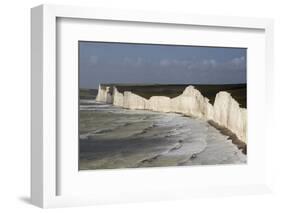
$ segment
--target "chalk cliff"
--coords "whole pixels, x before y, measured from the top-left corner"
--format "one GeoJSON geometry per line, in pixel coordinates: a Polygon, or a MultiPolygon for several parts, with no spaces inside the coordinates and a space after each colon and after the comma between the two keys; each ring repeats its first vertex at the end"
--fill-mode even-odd
{"type": "Polygon", "coordinates": [[[123,102],[123,106],[124,108],[133,109],[146,109],[146,104],[147,100],[144,98],[129,91],[125,91],[124,94],[123,102]]]}
{"type": "Polygon", "coordinates": [[[201,93],[192,86],[188,86],[181,95],[172,99],[171,101],[172,111],[174,112],[181,113],[188,116],[191,116],[199,118],[204,118],[206,113],[206,108],[207,104],[209,101],[207,98],[203,97],[201,93]]]}
{"type": "Polygon", "coordinates": [[[246,137],[247,117],[247,113],[246,109],[242,108],[240,108],[238,102],[232,98],[230,94],[226,92],[219,92],[216,96],[214,105],[213,110],[214,108],[214,115],[213,120],[219,124],[219,125],[227,127],[229,129],[237,135],[237,137],[243,141],[246,141],[246,137]]]}
{"type": "Polygon", "coordinates": [[[163,112],[171,112],[171,99],[169,97],[163,96],[152,96],[149,100],[148,99],[146,103],[146,107],[145,109],[154,111],[163,112]]]}
{"type": "Polygon", "coordinates": [[[96,97],[96,101],[108,103],[113,103],[113,99],[112,95],[110,91],[111,90],[110,86],[103,86],[99,85],[98,93],[96,97]]]}
{"type": "Polygon", "coordinates": [[[113,101],[113,105],[121,107],[125,106],[124,105],[124,97],[123,93],[120,93],[115,86],[113,89],[113,98],[114,96],[113,101]]]}
{"type": "Polygon", "coordinates": [[[205,97],[196,89],[192,86],[186,87],[182,94],[174,98],[170,98],[165,96],[153,96],[148,99],[146,99],[130,91],[126,91],[122,93],[118,91],[117,87],[113,86],[113,91],[111,95],[109,86],[100,86],[96,100],[101,102],[112,103],[116,106],[123,107],[129,109],[135,109],[148,110],[162,112],[172,112],[179,113],[196,118],[215,121],[218,124],[227,128],[237,135],[239,139],[245,142],[247,141],[247,111],[245,108],[241,108],[236,100],[232,98],[230,94],[224,91],[217,93],[213,106],[210,102],[209,104],[209,99],[205,97]]]}

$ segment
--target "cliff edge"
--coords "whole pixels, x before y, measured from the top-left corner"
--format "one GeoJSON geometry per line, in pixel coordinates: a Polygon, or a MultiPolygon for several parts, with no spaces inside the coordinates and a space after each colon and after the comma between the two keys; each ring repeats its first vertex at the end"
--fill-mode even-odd
{"type": "Polygon", "coordinates": [[[227,92],[221,91],[216,94],[213,106],[209,101],[209,99],[203,96],[200,91],[191,86],[186,87],[182,94],[176,97],[172,98],[164,96],[153,96],[147,99],[136,94],[130,91],[119,92],[117,87],[113,86],[101,86],[100,84],[96,100],[101,102],[112,103],[113,105],[129,109],[135,109],[148,110],[160,112],[171,112],[180,113],[184,115],[206,120],[211,120],[224,127],[230,130],[242,141],[246,143],[247,139],[247,110],[240,107],[238,102],[227,92]]]}

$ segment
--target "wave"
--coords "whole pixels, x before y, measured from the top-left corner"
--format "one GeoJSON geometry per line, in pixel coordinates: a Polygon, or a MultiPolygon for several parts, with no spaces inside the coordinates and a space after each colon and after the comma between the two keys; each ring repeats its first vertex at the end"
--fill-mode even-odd
{"type": "Polygon", "coordinates": [[[110,105],[102,104],[103,105],[93,104],[80,104],[80,108],[106,108],[110,107],[110,105]]]}
{"type": "Polygon", "coordinates": [[[156,155],[152,157],[141,160],[138,164],[139,167],[141,165],[139,164],[150,163],[152,162],[161,156],[161,154],[157,154],[159,155],[156,155]]]}
{"type": "Polygon", "coordinates": [[[104,129],[97,130],[91,133],[95,134],[101,134],[111,132],[115,130],[117,128],[106,128],[104,129]]]}
{"type": "Polygon", "coordinates": [[[79,138],[82,139],[87,139],[91,136],[96,135],[107,133],[115,130],[117,128],[103,128],[105,129],[100,129],[92,131],[89,132],[84,134],[80,134],[79,138]]]}
{"type": "Polygon", "coordinates": [[[132,135],[133,136],[138,136],[142,135],[146,133],[157,126],[158,125],[153,124],[147,127],[132,135]]]}
{"type": "Polygon", "coordinates": [[[80,134],[80,139],[87,139],[89,136],[100,135],[107,133],[109,133],[117,130],[123,127],[126,127],[132,125],[132,123],[131,122],[128,122],[124,123],[124,124],[109,128],[105,128],[99,129],[92,131],[89,132],[84,134],[80,134]]]}
{"type": "Polygon", "coordinates": [[[178,143],[176,143],[176,145],[169,150],[168,153],[171,152],[172,152],[181,148],[182,148],[183,144],[182,145],[183,141],[181,140],[180,139],[178,143]]]}
{"type": "Polygon", "coordinates": [[[230,162],[241,162],[242,157],[231,143],[224,143],[228,139],[218,131],[210,126],[207,122],[197,119],[185,117],[179,114],[136,110],[130,110],[119,108],[106,104],[88,104],[90,105],[85,104],[86,108],[93,110],[91,117],[85,116],[83,128],[88,134],[80,134],[80,139],[90,139],[85,143],[80,144],[86,148],[80,150],[88,150],[82,155],[84,159],[93,158],[93,160],[85,160],[82,168],[92,169],[99,168],[123,168],[142,167],[175,166],[207,164],[212,163],[212,165],[230,162]],[[102,113],[107,113],[112,112],[118,114],[104,117],[102,113]],[[101,112],[98,114],[97,119],[89,120],[95,117],[96,110],[101,112]],[[96,128],[87,132],[89,125],[96,128]],[[104,149],[104,153],[99,151],[104,149]],[[109,141],[113,143],[105,143],[109,141]]]}
{"type": "MultiPolygon", "coordinates": [[[[143,159],[137,163],[136,167],[140,167],[145,166],[142,164],[146,164],[146,166],[150,165],[152,166],[155,162],[157,165],[156,161],[160,161],[158,163],[160,162],[167,157],[168,157],[175,152],[179,151],[183,151],[181,152],[184,153],[187,151],[184,148],[184,143],[186,143],[186,142],[182,140],[178,140],[177,144],[176,142],[172,147],[161,153],[154,153],[156,154],[147,158],[143,159]]],[[[199,154],[205,150],[207,146],[206,142],[205,145],[200,149],[196,151],[195,149],[194,152],[183,154],[179,157],[181,157],[181,160],[175,164],[178,166],[181,166],[187,164],[185,163],[196,158],[198,154],[199,154]]],[[[177,153],[173,154],[175,155],[179,154],[177,153]]]]}

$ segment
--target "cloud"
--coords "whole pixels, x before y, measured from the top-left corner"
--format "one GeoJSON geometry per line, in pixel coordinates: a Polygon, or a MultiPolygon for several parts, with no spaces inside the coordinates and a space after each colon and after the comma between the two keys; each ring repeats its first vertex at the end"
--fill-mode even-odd
{"type": "Polygon", "coordinates": [[[90,55],[90,60],[91,64],[97,64],[98,62],[98,57],[94,55],[92,55],[91,57],[90,55]]]}
{"type": "Polygon", "coordinates": [[[188,60],[183,60],[171,59],[173,60],[166,59],[162,59],[159,61],[159,65],[163,67],[174,66],[188,66],[191,62],[188,60]]]}
{"type": "Polygon", "coordinates": [[[186,66],[190,64],[191,62],[187,60],[173,60],[173,64],[181,66],[186,66]]]}
{"type": "Polygon", "coordinates": [[[234,58],[229,62],[232,64],[236,66],[240,66],[245,64],[245,57],[243,56],[241,57],[234,58]]]}
{"type": "Polygon", "coordinates": [[[245,72],[246,66],[246,60],[244,56],[240,57],[236,57],[226,61],[218,61],[214,59],[202,59],[198,60],[194,59],[190,60],[185,60],[167,59],[163,59],[159,61],[159,66],[162,67],[162,70],[171,70],[175,72],[176,69],[177,71],[178,72],[197,73],[196,75],[204,76],[208,76],[212,75],[212,73],[215,75],[227,75],[226,72],[230,73],[241,72],[245,72]]]}
{"type": "Polygon", "coordinates": [[[215,67],[217,64],[216,60],[212,59],[207,59],[209,60],[204,60],[202,61],[202,65],[206,66],[207,67],[215,67]]]}
{"type": "Polygon", "coordinates": [[[144,63],[144,62],[143,58],[139,57],[135,58],[128,57],[124,57],[123,62],[123,64],[137,67],[143,65],[144,63]]]}
{"type": "Polygon", "coordinates": [[[165,66],[170,66],[171,64],[170,60],[165,59],[161,59],[163,60],[160,60],[159,64],[161,65],[159,66],[167,67],[165,66]]]}
{"type": "Polygon", "coordinates": [[[216,66],[217,64],[216,60],[212,59],[206,59],[198,61],[192,60],[194,61],[186,60],[178,60],[174,59],[172,60],[166,59],[162,59],[159,64],[163,67],[173,66],[180,67],[185,67],[188,69],[208,68],[212,68],[216,66]]]}
{"type": "Polygon", "coordinates": [[[219,62],[213,59],[204,59],[199,61],[195,61],[189,64],[187,67],[188,70],[195,70],[203,72],[215,71],[218,72],[224,72],[228,70],[234,71],[234,70],[238,71],[242,71],[246,69],[246,61],[244,56],[240,57],[237,57],[223,62],[219,62]]]}

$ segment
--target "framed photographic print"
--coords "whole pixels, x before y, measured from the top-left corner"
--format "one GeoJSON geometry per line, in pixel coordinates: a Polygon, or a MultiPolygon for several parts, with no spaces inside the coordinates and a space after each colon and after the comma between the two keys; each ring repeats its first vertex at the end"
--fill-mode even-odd
{"type": "Polygon", "coordinates": [[[32,172],[31,197],[34,204],[43,207],[82,205],[102,203],[131,202],[185,198],[197,196],[205,196],[261,193],[270,191],[270,171],[265,148],[270,146],[266,129],[270,129],[270,119],[265,115],[265,110],[273,106],[270,91],[272,75],[272,33],[273,27],[272,20],[266,19],[207,16],[198,16],[182,14],[165,14],[148,12],[44,5],[32,9],[32,148],[32,172]]]}
{"type": "Polygon", "coordinates": [[[169,45],[79,41],[79,166],[80,170],[157,167],[197,165],[208,165],[246,163],[247,156],[246,149],[247,116],[246,103],[247,98],[246,85],[246,48],[169,45]]]}

